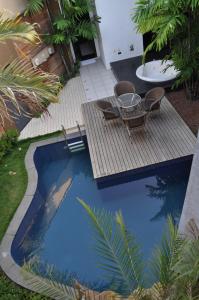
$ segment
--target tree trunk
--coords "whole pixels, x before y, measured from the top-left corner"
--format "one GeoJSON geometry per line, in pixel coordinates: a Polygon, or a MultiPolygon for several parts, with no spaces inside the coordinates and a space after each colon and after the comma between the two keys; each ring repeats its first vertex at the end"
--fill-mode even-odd
{"type": "Polygon", "coordinates": [[[186,94],[188,99],[194,101],[199,100],[199,79],[197,75],[192,75],[190,79],[186,81],[185,80],[186,94]]]}

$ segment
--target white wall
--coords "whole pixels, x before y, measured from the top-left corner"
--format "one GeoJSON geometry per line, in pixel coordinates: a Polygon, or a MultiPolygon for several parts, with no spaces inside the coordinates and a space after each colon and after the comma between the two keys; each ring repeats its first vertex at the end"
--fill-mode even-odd
{"type": "Polygon", "coordinates": [[[0,0],[0,11],[5,10],[7,10],[11,12],[10,14],[11,16],[13,12],[15,14],[19,13],[19,14],[23,12],[25,9],[27,2],[27,0],[0,0]]]}
{"type": "Polygon", "coordinates": [[[131,18],[133,13],[133,7],[135,4],[136,0],[95,0],[97,13],[101,18],[101,24],[99,25],[100,31],[100,47],[102,54],[102,58],[106,67],[110,69],[110,62],[125,59],[132,57],[138,56],[143,54],[143,40],[142,35],[136,33],[135,25],[133,23],[131,18]],[[130,51],[130,47],[132,44],[134,47],[134,51],[130,51]],[[122,52],[119,56],[118,52],[122,52]]]}
{"type": "MultiPolygon", "coordinates": [[[[27,1],[28,0],[0,0],[0,12],[4,12],[5,17],[12,17],[17,15],[15,14],[19,14],[22,13],[25,9],[27,1]]],[[[7,65],[10,61],[14,60],[17,56],[17,54],[14,47],[12,42],[10,40],[9,42],[1,43],[0,44],[0,67],[7,65]]]]}

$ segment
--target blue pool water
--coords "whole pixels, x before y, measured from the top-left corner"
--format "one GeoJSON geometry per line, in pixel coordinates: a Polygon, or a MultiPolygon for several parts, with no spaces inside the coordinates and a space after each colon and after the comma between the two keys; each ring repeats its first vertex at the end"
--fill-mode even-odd
{"type": "Polygon", "coordinates": [[[88,150],[73,155],[66,152],[63,142],[38,148],[35,154],[35,163],[39,174],[37,191],[33,201],[19,229],[12,246],[12,254],[17,263],[21,264],[35,254],[43,261],[55,266],[60,271],[69,271],[78,276],[82,281],[91,283],[98,282],[104,277],[103,272],[97,267],[99,259],[95,253],[94,246],[93,230],[89,222],[87,214],[76,199],[80,198],[84,200],[92,207],[101,208],[114,212],[121,210],[128,228],[136,237],[141,246],[144,258],[149,258],[155,245],[159,242],[169,213],[177,224],[179,222],[185,195],[191,164],[191,159],[181,162],[177,162],[135,175],[122,176],[119,180],[110,182],[105,185],[101,184],[99,188],[93,177],[88,150]],[[70,188],[65,194],[58,210],[53,214],[64,193],[68,181],[72,180],[70,188]]]}

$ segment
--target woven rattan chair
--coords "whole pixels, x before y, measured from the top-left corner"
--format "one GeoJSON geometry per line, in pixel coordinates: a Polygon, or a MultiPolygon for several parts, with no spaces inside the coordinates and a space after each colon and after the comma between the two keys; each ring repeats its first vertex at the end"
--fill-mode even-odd
{"type": "Polygon", "coordinates": [[[113,106],[109,101],[103,100],[97,100],[95,103],[96,108],[102,112],[103,114],[104,121],[105,120],[107,121],[119,118],[120,116],[118,109],[118,108],[113,106]]]}
{"type": "Polygon", "coordinates": [[[149,112],[153,112],[160,111],[160,109],[161,101],[165,95],[165,89],[161,87],[157,87],[152,89],[147,92],[144,99],[143,98],[142,106],[145,111],[149,112]]]}
{"type": "Polygon", "coordinates": [[[120,95],[130,93],[135,93],[135,87],[133,83],[129,81],[121,81],[117,83],[114,88],[115,97],[118,98],[120,95]]]}
{"type": "Polygon", "coordinates": [[[127,130],[129,134],[129,136],[131,136],[132,130],[144,129],[146,122],[147,112],[140,112],[139,114],[130,116],[129,117],[123,116],[122,115],[122,119],[124,123],[126,126],[127,130]]]}

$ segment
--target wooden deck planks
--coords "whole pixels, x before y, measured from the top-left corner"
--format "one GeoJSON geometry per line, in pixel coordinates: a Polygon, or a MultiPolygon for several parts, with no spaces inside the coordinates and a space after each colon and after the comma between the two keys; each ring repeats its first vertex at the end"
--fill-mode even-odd
{"type": "MultiPolygon", "coordinates": [[[[164,98],[161,107],[161,112],[153,116],[149,116],[146,126],[146,130],[141,130],[134,133],[129,137],[126,129],[120,120],[117,120],[109,122],[104,122],[101,113],[96,108],[94,102],[91,102],[82,104],[82,109],[86,131],[93,171],[94,178],[98,178],[115,174],[130,170],[136,169],[162,162],[182,157],[193,154],[196,142],[196,138],[180,116],[166,98],[164,98]]],[[[105,99],[114,103],[114,97],[105,99]]]]}

